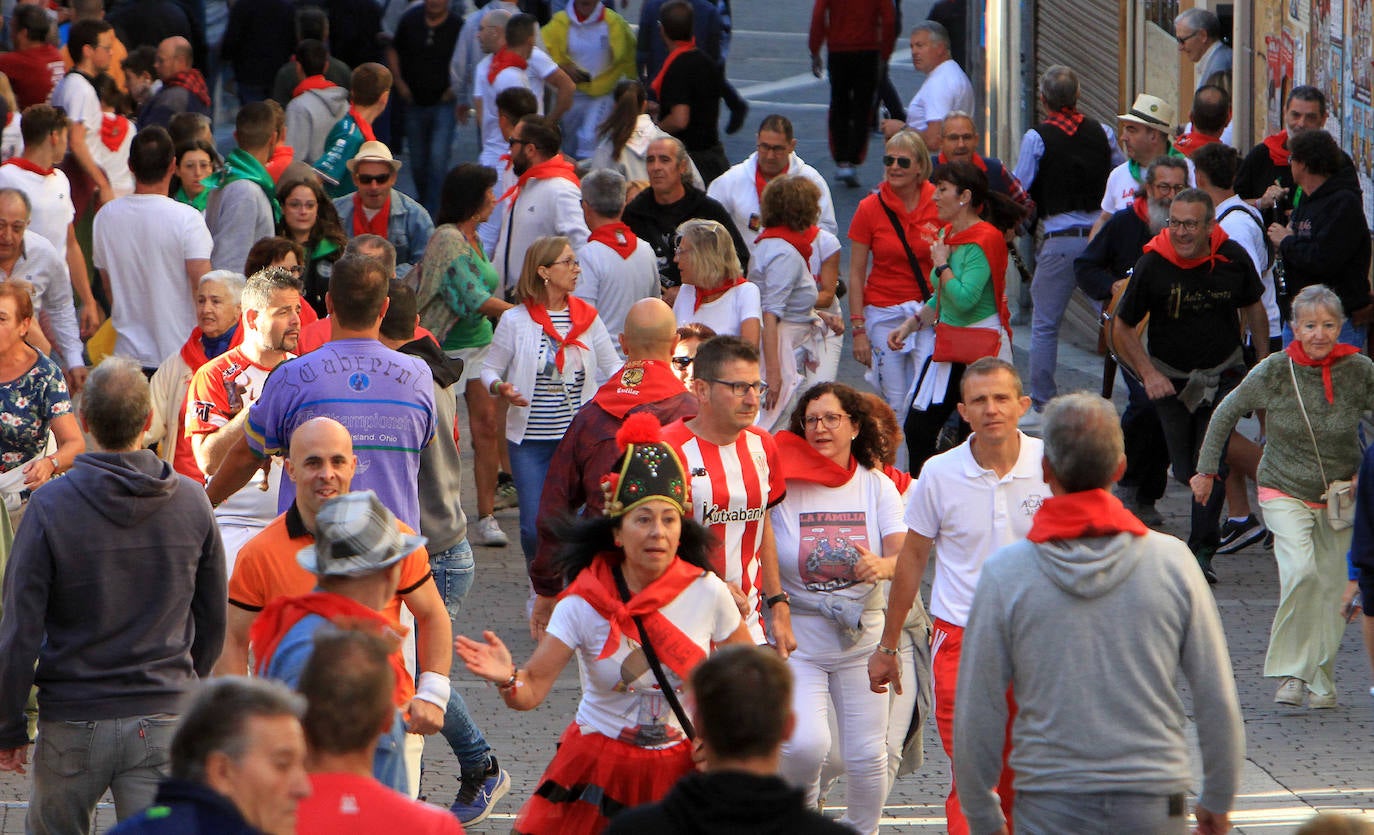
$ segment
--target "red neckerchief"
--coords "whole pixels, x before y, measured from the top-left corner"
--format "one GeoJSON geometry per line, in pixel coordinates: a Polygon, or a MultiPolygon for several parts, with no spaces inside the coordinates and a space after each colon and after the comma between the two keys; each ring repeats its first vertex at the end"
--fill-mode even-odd
{"type": "Polygon", "coordinates": [[[1101,488],[1055,496],[1044,500],[1035,514],[1027,540],[1038,543],[1054,540],[1068,540],[1088,537],[1109,536],[1124,532],[1143,537],[1150,529],[1126,508],[1121,501],[1109,492],[1101,488]]]}
{"type": "MultiPolygon", "coordinates": [[[[403,636],[406,630],[393,624],[380,613],[341,595],[324,592],[314,592],[300,597],[280,597],[269,603],[254,621],[250,630],[250,643],[256,662],[256,675],[264,675],[277,648],[287,632],[306,616],[317,615],[342,628],[355,628],[378,634],[403,636]]],[[[413,679],[406,670],[400,652],[392,651],[389,656],[395,679],[393,698],[396,707],[404,708],[415,695],[413,679]]]]}
{"type": "Polygon", "coordinates": [[[1230,259],[1223,255],[1218,254],[1218,247],[1229,237],[1219,224],[1214,224],[1210,236],[1208,253],[1197,258],[1185,259],[1176,252],[1168,228],[1161,231],[1144,246],[1143,252],[1157,252],[1163,257],[1181,269],[1192,269],[1207,263],[1213,269],[1216,261],[1229,262],[1230,259]]]}
{"type": "Polygon", "coordinates": [[[570,2],[568,9],[574,19],[578,22],[584,24],[598,22],[604,17],[605,7],[599,3],[594,6],[592,11],[588,18],[584,19],[577,13],[575,8],[570,2]]]}
{"type": "Polygon", "coordinates": [[[894,465],[884,465],[882,472],[894,483],[900,495],[904,495],[909,486],[913,482],[913,478],[908,472],[897,469],[894,465]]]}
{"type": "Polygon", "coordinates": [[[1175,143],[1175,148],[1187,156],[1191,156],[1193,152],[1209,144],[1222,142],[1220,136],[1213,136],[1193,130],[1178,139],[1175,143]]]}
{"type": "Polygon", "coordinates": [[[694,37],[674,48],[667,56],[662,66],[650,85],[656,99],[661,95],[662,84],[667,71],[677,58],[683,54],[696,48],[694,37]]]}
{"type": "Polygon", "coordinates": [[[754,180],[755,184],[756,192],[761,202],[762,196],[769,180],[763,177],[763,176],[756,163],[754,180]]]}
{"type": "Polygon", "coordinates": [[[1294,340],[1284,350],[1297,365],[1321,368],[1326,400],[1330,404],[1334,404],[1334,393],[1331,368],[1335,361],[1349,355],[1360,353],[1360,349],[1348,344],[1337,343],[1326,357],[1320,360],[1315,360],[1309,357],[1300,342],[1294,340]]]}
{"type": "Polygon", "coordinates": [[[269,160],[264,167],[275,182],[279,181],[294,159],[294,149],[290,144],[280,143],[273,147],[269,160]]]}
{"type": "Polygon", "coordinates": [[[1287,145],[1288,134],[1285,130],[1276,134],[1268,136],[1262,141],[1269,153],[1271,161],[1276,167],[1290,167],[1290,157],[1287,145]]]}
{"type": "Polygon", "coordinates": [[[363,118],[354,105],[350,105],[348,112],[349,116],[353,119],[366,141],[376,141],[375,133],[370,122],[363,118]]]}
{"type": "MultiPolygon", "coordinates": [[[[985,160],[975,152],[972,156],[971,163],[981,171],[986,173],[988,169],[985,160]]],[[[937,164],[947,164],[949,161],[942,151],[937,157],[937,164]]]]}
{"type": "Polygon", "coordinates": [[[1148,200],[1143,196],[1137,196],[1132,203],[1132,207],[1137,217],[1149,227],[1150,222],[1148,200]]]}
{"type": "Polygon", "coordinates": [[[589,242],[598,242],[605,245],[617,253],[623,260],[629,259],[637,247],[637,237],[628,225],[620,221],[615,221],[603,225],[592,231],[589,237],[589,242]]]}
{"type": "Polygon", "coordinates": [[[292,92],[292,99],[304,93],[313,90],[325,89],[335,86],[325,75],[321,74],[307,77],[297,84],[292,92]]]}
{"type": "Polygon", "coordinates": [[[620,599],[608,555],[602,554],[594,558],[591,565],[581,571],[559,598],[574,595],[582,598],[609,623],[609,635],[598,656],[598,660],[610,657],[620,646],[622,635],[640,644],[645,643],[633,619],[637,616],[642,620],[656,654],[683,680],[687,680],[695,666],[705,658],[705,652],[662,613],[662,608],[673,601],[689,586],[704,574],[704,570],[675,557],[663,574],[633,596],[627,604],[620,599]]]}
{"type": "Polygon", "coordinates": [[[499,198],[498,202],[504,201],[509,198],[513,201],[517,199],[520,191],[527,182],[532,179],[563,179],[580,186],[580,181],[576,174],[575,167],[563,157],[561,153],[549,159],[532,166],[519,176],[516,183],[512,186],[499,198]]]}
{"type": "Polygon", "coordinates": [[[684,393],[685,389],[681,380],[667,363],[654,360],[630,360],[599,388],[593,399],[598,406],[614,417],[623,420],[630,410],[641,405],[663,401],[684,393]]]}
{"type": "Polygon", "coordinates": [[[809,264],[813,249],[812,245],[818,234],[818,227],[813,226],[804,231],[799,232],[783,226],[766,227],[763,232],[755,239],[755,244],[770,238],[783,240],[793,246],[807,263],[809,272],[809,264]]]}
{"type": "Polygon", "coordinates": [[[859,465],[851,454],[848,467],[842,467],[816,450],[803,438],[787,430],[781,430],[773,436],[778,448],[784,479],[808,482],[831,488],[841,487],[852,479],[859,465]]]}
{"type": "Polygon", "coordinates": [[[946,226],[945,242],[951,250],[961,245],[970,244],[978,246],[982,251],[991,268],[994,296],[1002,325],[1009,339],[1011,334],[1010,314],[1005,301],[1005,278],[1008,261],[1008,253],[1004,233],[986,221],[979,221],[963,231],[955,234],[946,226]]]}
{"type": "MultiPolygon", "coordinates": [[[[180,350],[180,356],[193,373],[211,359],[206,354],[202,341],[203,330],[198,326],[193,329],[190,337],[180,350]]],[[[227,351],[239,346],[243,340],[244,327],[241,320],[231,339],[227,351]]]]}
{"type": "Polygon", "coordinates": [[[23,170],[29,171],[45,177],[54,174],[55,168],[51,167],[43,167],[21,156],[16,156],[8,159],[0,164],[7,165],[13,165],[23,170]]]}
{"type": "Polygon", "coordinates": [[[508,68],[515,68],[521,70],[527,69],[528,63],[525,58],[506,47],[501,47],[493,56],[487,72],[488,84],[494,83],[499,73],[508,68]]]}
{"type": "Polygon", "coordinates": [[[166,82],[166,86],[175,87],[181,87],[187,90],[198,99],[207,107],[211,105],[211,99],[205,79],[199,70],[193,68],[179,72],[166,82]]]}
{"type": "Polygon", "coordinates": [[[363,206],[360,192],[355,192],[352,199],[354,212],[352,220],[352,236],[371,233],[386,238],[387,236],[391,198],[389,193],[383,206],[372,219],[368,220],[363,206]]]}
{"type": "Polygon", "coordinates": [[[702,306],[720,298],[732,289],[743,284],[748,280],[744,277],[738,277],[732,281],[724,283],[713,290],[707,291],[700,287],[696,288],[693,312],[697,312],[702,306]]]}
{"type": "Polygon", "coordinates": [[[115,113],[102,113],[102,120],[100,130],[100,137],[103,144],[112,152],[118,151],[131,128],[131,123],[127,118],[115,113]]]}
{"type": "Polygon", "coordinates": [[[566,336],[560,336],[554,327],[546,307],[531,300],[526,300],[525,305],[530,318],[542,327],[544,333],[557,347],[555,355],[555,365],[560,372],[564,369],[565,359],[565,348],[569,345],[586,349],[587,345],[576,338],[588,330],[597,317],[596,309],[576,296],[569,296],[568,301],[568,310],[571,320],[571,325],[566,336]]]}
{"type": "Polygon", "coordinates": [[[1044,122],[1059,129],[1069,136],[1073,136],[1084,120],[1083,114],[1074,108],[1066,107],[1048,115],[1044,122]]]}

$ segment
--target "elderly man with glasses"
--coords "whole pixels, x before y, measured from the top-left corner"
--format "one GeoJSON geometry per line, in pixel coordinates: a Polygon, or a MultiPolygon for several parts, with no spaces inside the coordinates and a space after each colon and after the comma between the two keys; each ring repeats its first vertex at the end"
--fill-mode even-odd
{"type": "Polygon", "coordinates": [[[395,159],[385,143],[371,140],[363,143],[358,152],[346,165],[358,190],[349,195],[333,200],[344,232],[350,237],[366,234],[375,234],[385,239],[396,249],[396,277],[402,277],[421,259],[434,227],[431,217],[423,206],[394,187],[401,162],[395,159]]]}
{"type": "Polygon", "coordinates": [[[1223,86],[1229,89],[1229,78],[1232,68],[1232,48],[1221,40],[1223,34],[1219,18],[1213,11],[1201,8],[1191,8],[1179,14],[1174,20],[1175,36],[1180,52],[1195,64],[1194,79],[1195,90],[1210,84],[1223,86]]]}

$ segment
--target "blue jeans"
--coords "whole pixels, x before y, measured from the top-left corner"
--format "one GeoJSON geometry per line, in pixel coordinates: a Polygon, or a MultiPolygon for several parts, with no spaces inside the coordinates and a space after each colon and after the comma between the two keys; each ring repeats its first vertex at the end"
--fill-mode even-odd
{"type": "Polygon", "coordinates": [[[455,129],[455,115],[452,103],[441,103],[429,106],[408,105],[405,112],[405,130],[417,199],[432,215],[437,214],[443,180],[449,169],[449,152],[455,129]]]}
{"type": "MultiPolygon", "coordinates": [[[[444,723],[440,732],[453,750],[463,772],[485,771],[491,749],[473,720],[460,693],[453,689],[445,711],[444,723]]],[[[430,556],[430,562],[434,578],[442,596],[451,620],[456,621],[464,598],[472,585],[475,568],[471,545],[464,539],[447,550],[430,556]]]]}
{"type": "Polygon", "coordinates": [[[515,483],[519,505],[519,518],[520,540],[527,567],[532,563],[536,551],[537,539],[536,521],[544,481],[559,440],[527,440],[519,443],[513,442],[508,443],[513,479],[515,483]]]}
{"type": "Polygon", "coordinates": [[[1031,289],[1033,305],[1029,358],[1030,366],[1030,392],[1035,409],[1040,410],[1057,394],[1055,375],[1057,365],[1058,339],[1062,319],[1076,285],[1074,260],[1082,254],[1088,243],[1088,237],[1061,236],[1045,239],[1038,254],[1031,289]]]}
{"type": "Polygon", "coordinates": [[[26,821],[26,832],[41,834],[91,831],[95,807],[107,788],[112,792],[118,819],[123,820],[152,805],[159,781],[170,774],[170,745],[178,718],[167,713],[92,721],[40,721],[33,762],[33,791],[26,821]]]}

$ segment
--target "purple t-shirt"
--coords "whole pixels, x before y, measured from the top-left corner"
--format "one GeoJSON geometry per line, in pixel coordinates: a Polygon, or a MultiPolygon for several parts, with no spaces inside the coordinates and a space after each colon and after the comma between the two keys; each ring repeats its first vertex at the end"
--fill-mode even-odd
{"type": "MultiPolygon", "coordinates": [[[[350,491],[372,490],[397,517],[415,530],[421,529],[417,482],[421,450],[434,438],[435,424],[432,372],[423,360],[394,351],[372,339],[341,339],[278,366],[267,379],[260,396],[250,409],[245,433],[250,447],[261,456],[285,454],[294,428],[315,417],[334,418],[350,430],[358,463],[350,491]]],[[[295,500],[295,484],[283,478],[279,499],[279,512],[284,512],[295,500]]]]}

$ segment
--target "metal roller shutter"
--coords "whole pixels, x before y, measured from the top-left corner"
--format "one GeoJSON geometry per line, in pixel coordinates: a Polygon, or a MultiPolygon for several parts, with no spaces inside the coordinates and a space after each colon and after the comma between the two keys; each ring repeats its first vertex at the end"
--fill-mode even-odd
{"type": "Polygon", "coordinates": [[[1115,0],[1040,0],[1034,3],[1036,82],[1049,67],[1059,64],[1071,67],[1077,74],[1080,86],[1079,108],[1093,118],[1114,126],[1120,110],[1119,93],[1120,65],[1119,22],[1122,4],[1115,0]]]}

